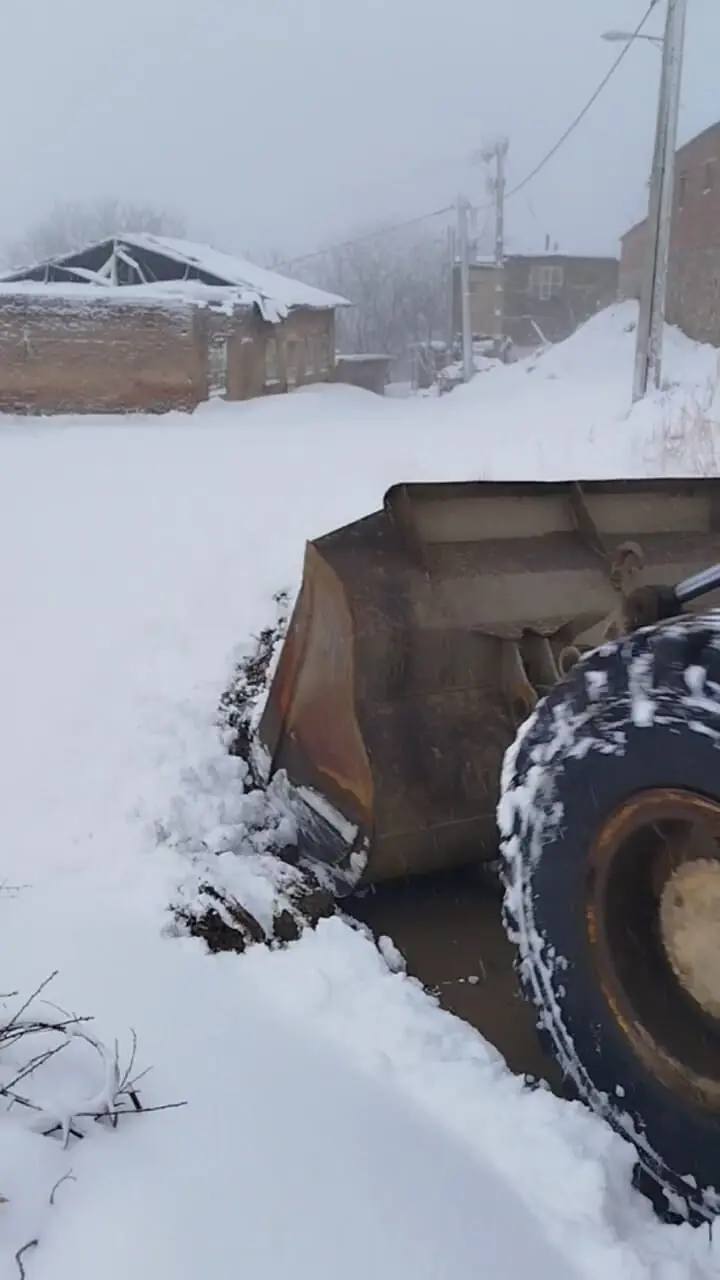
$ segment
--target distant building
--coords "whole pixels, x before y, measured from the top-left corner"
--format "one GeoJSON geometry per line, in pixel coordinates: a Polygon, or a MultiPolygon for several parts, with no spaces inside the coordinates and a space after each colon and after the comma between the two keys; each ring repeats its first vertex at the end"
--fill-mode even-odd
{"type": "Polygon", "coordinates": [[[517,348],[537,345],[539,340],[555,343],[565,339],[597,312],[617,299],[619,264],[617,258],[586,255],[570,255],[549,252],[541,255],[515,255],[506,257],[504,273],[504,332],[517,348]]]}
{"type": "Polygon", "coordinates": [[[364,353],[347,354],[337,353],[333,378],[335,382],[351,385],[376,394],[384,396],[390,380],[390,371],[393,359],[391,355],[364,353]]]}
{"type": "Polygon", "coordinates": [[[0,412],[161,412],[176,408],[190,409],[211,396],[237,400],[285,391],[299,384],[331,380],[335,363],[335,312],[348,301],[208,247],[176,239],[124,233],[76,252],[0,276],[0,412]]]}
{"type": "MultiPolygon", "coordinates": [[[[503,336],[503,316],[501,302],[501,290],[502,272],[493,261],[472,261],[469,271],[471,330],[476,339],[497,339],[503,336]]],[[[458,336],[462,331],[462,300],[460,267],[457,263],[453,269],[452,309],[453,313],[453,333],[458,336]]]]}
{"type": "MultiPolygon", "coordinates": [[[[541,342],[561,342],[599,310],[616,299],[618,288],[619,264],[617,258],[586,255],[572,255],[549,251],[538,254],[511,254],[506,257],[502,269],[493,263],[473,263],[470,267],[470,297],[473,334],[477,339],[506,337],[519,350],[535,347],[541,342]]],[[[456,266],[454,273],[453,296],[453,321],[456,334],[461,328],[460,271],[456,266]]]]}
{"type": "MultiPolygon", "coordinates": [[[[666,315],[670,323],[677,324],[691,338],[720,345],[720,121],[685,143],[676,153],[676,176],[671,231],[671,241],[666,315]]],[[[648,247],[647,219],[628,229],[623,237],[620,264],[620,292],[623,297],[639,298],[645,255],[648,247]]]]}

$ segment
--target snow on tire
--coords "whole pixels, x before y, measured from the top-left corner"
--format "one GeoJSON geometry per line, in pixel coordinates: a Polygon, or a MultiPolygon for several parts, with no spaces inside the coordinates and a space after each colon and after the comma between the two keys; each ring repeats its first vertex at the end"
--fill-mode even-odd
{"type": "Polygon", "coordinates": [[[505,757],[498,815],[502,841],[506,928],[518,948],[518,972],[523,992],[537,1007],[540,1034],[581,1098],[636,1146],[642,1167],[664,1190],[671,1208],[699,1221],[720,1211],[720,615],[713,614],[651,627],[591,653],[540,703],[505,757]]]}

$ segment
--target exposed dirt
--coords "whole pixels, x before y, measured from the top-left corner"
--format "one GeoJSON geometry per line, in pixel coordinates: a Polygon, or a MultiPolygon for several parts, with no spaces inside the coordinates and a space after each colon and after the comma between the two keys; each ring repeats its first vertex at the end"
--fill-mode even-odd
{"type": "Polygon", "coordinates": [[[443,1007],[467,1021],[498,1048],[514,1072],[544,1079],[560,1093],[560,1075],[554,1064],[543,1054],[535,1031],[535,1013],[520,997],[513,969],[514,949],[505,934],[500,915],[501,891],[482,870],[467,868],[455,872],[415,878],[376,887],[342,903],[344,910],[370,927],[375,936],[388,935],[407,959],[408,971],[438,996],[443,1007]]]}
{"type": "Polygon", "coordinates": [[[220,700],[219,715],[221,725],[230,732],[229,753],[245,760],[249,771],[248,780],[250,787],[261,786],[261,781],[255,777],[252,764],[251,741],[254,712],[259,700],[267,691],[270,665],[278,646],[285,636],[289,618],[289,596],[287,591],[281,590],[272,597],[276,613],[276,622],[264,629],[255,639],[252,651],[238,662],[230,684],[220,700]]]}
{"type": "Polygon", "coordinates": [[[230,951],[241,953],[253,944],[262,943],[283,945],[298,939],[305,927],[316,925],[320,919],[336,914],[337,905],[331,893],[308,872],[298,870],[297,880],[289,885],[279,898],[270,933],[244,906],[209,883],[201,885],[198,897],[191,902],[173,907],[173,920],[184,932],[203,941],[212,953],[230,951]]]}

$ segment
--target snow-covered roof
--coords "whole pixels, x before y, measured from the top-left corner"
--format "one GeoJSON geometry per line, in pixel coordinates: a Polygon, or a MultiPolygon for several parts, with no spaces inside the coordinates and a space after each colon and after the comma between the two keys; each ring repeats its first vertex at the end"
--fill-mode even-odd
{"type": "Polygon", "coordinates": [[[377,361],[389,361],[393,359],[392,355],[379,353],[346,353],[338,352],[336,357],[338,362],[355,363],[359,363],[377,361]]]}
{"type": "Polygon", "coordinates": [[[309,285],[208,246],[177,238],[156,236],[149,233],[124,233],[116,239],[125,244],[159,253],[184,265],[191,266],[215,277],[223,283],[244,288],[272,301],[281,303],[289,308],[302,307],[317,309],[332,309],[350,305],[347,299],[309,285]]]}
{"type": "MultiPolygon", "coordinates": [[[[153,281],[145,286],[121,286],[121,291],[145,289],[145,297],[160,295],[166,298],[172,293],[195,301],[210,300],[211,293],[223,292],[226,299],[232,291],[233,300],[239,304],[257,305],[267,320],[276,322],[295,308],[330,310],[351,305],[347,299],[256,265],[246,260],[191,241],[142,233],[124,232],[97,244],[87,246],[87,250],[65,254],[27,268],[27,272],[15,270],[0,277],[0,286],[19,283],[28,274],[46,266],[63,268],[79,280],[86,280],[89,288],[114,289],[109,275],[83,268],[76,260],[106,244],[126,261],[132,262],[133,250],[155,253],[185,269],[189,268],[215,279],[211,284],[187,280],[153,281]]],[[[54,282],[42,287],[57,293],[63,282],[54,282]]]]}
{"type": "Polygon", "coordinates": [[[209,303],[217,295],[227,296],[233,291],[214,289],[200,285],[196,282],[181,283],[181,288],[173,287],[177,282],[169,282],[165,284],[99,288],[97,284],[84,281],[63,281],[46,283],[32,280],[9,281],[0,278],[0,297],[39,297],[94,302],[99,301],[121,304],[130,304],[141,299],[149,302],[166,303],[175,301],[179,305],[194,300],[192,292],[186,292],[187,288],[204,289],[209,303]]]}
{"type": "Polygon", "coordinates": [[[534,258],[557,257],[597,260],[613,259],[617,257],[616,241],[590,244],[581,239],[569,241],[559,238],[540,236],[536,238],[532,236],[524,237],[511,235],[507,237],[505,251],[508,257],[534,258]]]}
{"type": "Polygon", "coordinates": [[[223,286],[209,286],[197,281],[171,281],[140,285],[112,286],[104,282],[70,281],[43,282],[37,281],[5,281],[0,278],[0,299],[26,298],[40,298],[61,303],[121,306],[141,305],[178,309],[185,307],[206,306],[232,314],[235,308],[257,305],[266,320],[272,323],[282,319],[287,312],[277,304],[265,301],[240,289],[223,286]]]}

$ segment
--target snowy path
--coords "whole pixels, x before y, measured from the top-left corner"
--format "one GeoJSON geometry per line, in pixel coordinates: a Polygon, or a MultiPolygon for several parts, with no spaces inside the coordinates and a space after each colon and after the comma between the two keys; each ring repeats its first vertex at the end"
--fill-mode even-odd
{"type": "MultiPolygon", "coordinates": [[[[148,1103],[188,1100],[188,1108],[129,1120],[64,1152],[58,1143],[29,1133],[15,1113],[4,1121],[0,1174],[0,1280],[19,1275],[14,1253],[36,1235],[41,1243],[23,1258],[28,1280],[167,1274],[182,1280],[235,1277],[240,1268],[270,1277],[460,1280],[484,1274],[496,1280],[677,1280],[716,1275],[720,1259],[701,1233],[660,1227],[628,1185],[633,1153],[583,1110],[523,1089],[479,1036],[438,1009],[403,973],[391,973],[369,941],[334,919],[285,952],[210,959],[195,943],[161,937],[167,903],[184,871],[181,858],[156,844],[155,829],[179,794],[199,830],[211,830],[238,782],[217,741],[212,719],[237,644],[266,621],[270,591],[297,582],[304,537],[372,509],[389,481],[420,475],[472,476],[504,461],[478,438],[478,406],[389,403],[331,389],[269,404],[202,413],[190,422],[13,426],[0,429],[0,809],[3,819],[1,966],[3,990],[29,991],[55,967],[61,970],[51,998],[82,1013],[95,1013],[104,1039],[137,1030],[141,1066],[155,1066],[144,1088],[148,1103]],[[71,1169],[74,1176],[48,1205],[51,1188],[71,1169]]],[[[508,473],[519,448],[504,440],[508,473]]]]}

